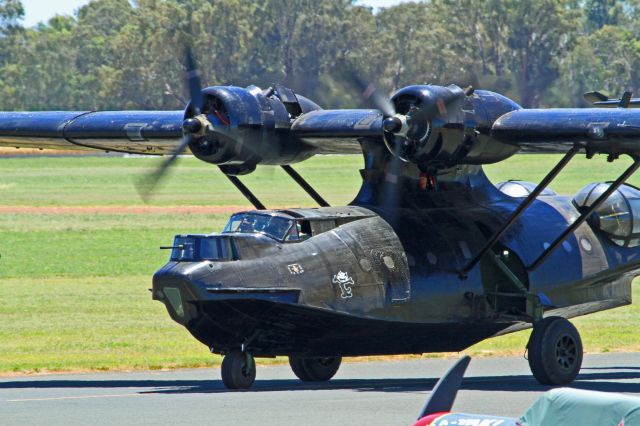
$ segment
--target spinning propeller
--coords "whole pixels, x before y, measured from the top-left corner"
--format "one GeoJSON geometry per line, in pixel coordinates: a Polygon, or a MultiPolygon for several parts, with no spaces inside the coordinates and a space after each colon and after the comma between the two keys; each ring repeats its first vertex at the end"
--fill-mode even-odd
{"type": "Polygon", "coordinates": [[[420,158],[417,154],[428,142],[431,133],[432,123],[435,118],[447,116],[450,105],[462,100],[470,93],[470,89],[463,90],[454,85],[448,88],[438,88],[433,85],[428,97],[421,97],[400,92],[390,99],[376,88],[374,83],[365,81],[357,71],[351,66],[344,64],[342,76],[356,90],[360,92],[363,98],[373,107],[381,112],[383,116],[382,129],[384,133],[383,138],[388,149],[392,155],[389,161],[380,193],[380,205],[390,210],[387,216],[388,221],[394,222],[396,218],[394,211],[400,203],[397,183],[401,174],[402,163],[419,163],[420,158]]]}
{"type": "Polygon", "coordinates": [[[432,86],[432,97],[426,98],[405,95],[395,96],[391,100],[377,89],[374,83],[365,81],[353,68],[346,66],[344,74],[346,81],[361,93],[364,99],[383,114],[382,128],[385,133],[385,142],[391,153],[405,162],[415,162],[412,155],[420,145],[425,143],[430,133],[433,120],[439,116],[447,117],[449,106],[461,100],[471,93],[471,88],[463,90],[454,85],[443,89],[432,86]]]}
{"type": "Polygon", "coordinates": [[[207,118],[202,112],[204,107],[204,99],[200,80],[194,58],[190,48],[185,47],[186,69],[185,77],[190,96],[190,101],[187,109],[190,113],[190,117],[186,118],[183,123],[183,137],[178,146],[170,156],[155,170],[141,179],[137,184],[137,189],[144,201],[148,201],[153,191],[179,156],[190,146],[205,135],[208,128],[211,124],[207,118]]]}

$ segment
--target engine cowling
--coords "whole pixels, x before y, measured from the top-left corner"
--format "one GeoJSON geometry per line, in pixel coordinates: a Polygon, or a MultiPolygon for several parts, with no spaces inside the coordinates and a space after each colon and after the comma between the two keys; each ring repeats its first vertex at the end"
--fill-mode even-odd
{"type": "Polygon", "coordinates": [[[401,89],[392,96],[391,100],[396,110],[396,119],[402,123],[390,132],[390,126],[385,126],[384,133],[385,142],[390,151],[404,161],[419,164],[432,164],[449,162],[464,141],[462,106],[465,96],[464,92],[457,86],[442,87],[438,86],[411,86],[401,89]]]}
{"type": "Polygon", "coordinates": [[[517,148],[493,140],[481,128],[483,124],[493,122],[497,117],[492,116],[494,111],[501,111],[498,116],[519,106],[506,98],[495,96],[491,92],[462,89],[454,84],[447,87],[429,85],[404,87],[397,92],[390,98],[396,110],[396,116],[386,119],[384,129],[384,140],[389,150],[403,161],[417,164],[423,169],[438,169],[447,168],[460,164],[486,164],[502,160],[517,152],[517,148]],[[500,108],[486,108],[487,100],[500,104],[500,108]]]}
{"type": "Polygon", "coordinates": [[[291,119],[300,114],[321,108],[309,100],[293,93],[288,89],[280,87],[264,90],[254,86],[246,88],[229,86],[225,87],[210,87],[202,90],[203,104],[201,115],[196,116],[190,104],[185,111],[185,129],[194,135],[189,147],[194,156],[203,161],[221,166],[225,173],[234,175],[245,174],[253,171],[258,164],[273,165],[280,165],[298,162],[308,158],[314,154],[309,147],[289,138],[286,130],[290,128],[291,119]]]}

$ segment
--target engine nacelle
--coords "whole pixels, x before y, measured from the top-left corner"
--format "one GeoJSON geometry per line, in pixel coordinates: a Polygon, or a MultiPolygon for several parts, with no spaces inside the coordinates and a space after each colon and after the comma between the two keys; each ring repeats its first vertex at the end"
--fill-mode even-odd
{"type": "Polygon", "coordinates": [[[390,151],[405,161],[418,164],[448,163],[458,151],[458,147],[464,143],[464,132],[462,106],[465,96],[464,92],[457,86],[442,87],[438,86],[410,86],[401,89],[392,96],[391,100],[395,107],[398,119],[405,120],[403,131],[397,132],[384,131],[384,139],[390,151]]]}
{"type": "Polygon", "coordinates": [[[303,113],[321,108],[310,100],[295,94],[289,89],[278,86],[274,89],[262,90],[254,85],[246,88],[229,86],[225,87],[210,87],[202,90],[203,104],[201,115],[196,117],[191,104],[185,110],[185,119],[195,119],[202,123],[201,130],[195,133],[189,147],[194,156],[203,161],[221,166],[224,172],[233,175],[250,173],[258,164],[273,165],[282,165],[302,161],[313,155],[311,148],[287,137],[292,118],[303,113]]]}
{"type": "Polygon", "coordinates": [[[395,107],[399,121],[405,120],[402,131],[384,131],[384,139],[389,150],[404,161],[417,164],[423,169],[436,168],[448,168],[458,164],[486,164],[500,161],[514,154],[518,149],[491,139],[480,127],[487,122],[492,123],[497,117],[488,118],[495,111],[489,111],[486,106],[488,97],[491,103],[497,103],[501,108],[493,108],[501,114],[519,107],[507,98],[495,96],[492,92],[464,90],[454,84],[448,87],[426,85],[405,87],[396,92],[391,99],[395,107]]]}

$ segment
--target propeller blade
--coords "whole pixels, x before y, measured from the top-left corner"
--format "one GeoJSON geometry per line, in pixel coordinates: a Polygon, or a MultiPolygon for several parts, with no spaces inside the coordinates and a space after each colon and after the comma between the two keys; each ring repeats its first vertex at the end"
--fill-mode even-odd
{"type": "Polygon", "coordinates": [[[186,76],[187,84],[191,101],[190,105],[193,110],[194,116],[200,115],[203,107],[203,102],[202,87],[194,57],[190,48],[188,45],[185,49],[186,65],[186,76]]]}
{"type": "Polygon", "coordinates": [[[418,420],[430,414],[441,412],[449,412],[453,406],[458,391],[462,383],[464,374],[471,360],[470,356],[464,356],[451,367],[447,372],[436,384],[431,393],[430,397],[425,403],[418,418],[418,420]]]}
{"type": "Polygon", "coordinates": [[[340,66],[342,76],[344,80],[358,91],[366,102],[382,112],[385,117],[392,116],[396,113],[394,105],[385,94],[381,93],[379,89],[378,90],[373,82],[369,82],[362,78],[360,73],[359,73],[351,66],[345,63],[340,66]]]}
{"type": "Polygon", "coordinates": [[[399,183],[401,172],[401,168],[402,160],[400,159],[401,143],[395,144],[394,154],[390,156],[389,163],[380,192],[381,199],[379,201],[380,205],[386,210],[386,218],[392,226],[395,226],[397,222],[397,210],[400,200],[400,196],[399,192],[401,187],[399,183]]]}
{"type": "Polygon", "coordinates": [[[154,190],[165,175],[168,169],[185,150],[193,138],[193,134],[186,134],[182,139],[177,149],[155,170],[149,174],[143,177],[136,183],[136,187],[142,199],[146,202],[148,202],[154,190]]]}
{"type": "Polygon", "coordinates": [[[146,202],[148,202],[153,191],[166,174],[169,168],[173,165],[176,160],[194,140],[196,134],[202,130],[202,122],[195,118],[192,118],[201,114],[204,104],[201,83],[193,54],[189,46],[186,46],[184,51],[185,55],[185,63],[186,67],[185,78],[191,99],[188,107],[193,115],[185,120],[183,124],[183,131],[184,135],[178,146],[174,151],[156,170],[140,179],[136,185],[138,191],[142,199],[146,202]]]}
{"type": "Polygon", "coordinates": [[[389,98],[380,92],[373,83],[369,83],[362,92],[363,98],[370,101],[372,105],[374,105],[376,109],[380,110],[384,116],[392,116],[396,114],[395,108],[393,104],[389,99],[389,98]]]}
{"type": "MultiPolygon", "coordinates": [[[[383,125],[387,132],[389,126],[399,126],[394,120],[396,114],[396,110],[394,105],[388,97],[379,90],[373,82],[368,81],[362,77],[362,73],[357,71],[357,68],[351,64],[344,62],[338,64],[339,73],[344,82],[360,93],[363,98],[368,104],[382,112],[383,116],[388,119],[383,125]]],[[[394,152],[391,156],[382,185],[380,189],[378,202],[387,212],[386,219],[393,225],[397,219],[396,211],[399,203],[400,195],[398,191],[398,179],[400,179],[400,173],[402,161],[399,156],[402,147],[400,143],[394,147],[394,152]]],[[[402,122],[398,124],[402,128],[402,122]]]]}

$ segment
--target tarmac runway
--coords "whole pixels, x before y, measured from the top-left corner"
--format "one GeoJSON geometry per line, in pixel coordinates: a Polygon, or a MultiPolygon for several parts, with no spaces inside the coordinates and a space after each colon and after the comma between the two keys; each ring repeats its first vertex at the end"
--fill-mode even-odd
{"type": "MultiPolygon", "coordinates": [[[[219,369],[206,369],[120,373],[75,374],[11,377],[0,377],[0,425],[182,425],[186,424],[219,425],[411,425],[436,380],[454,363],[453,359],[424,359],[420,360],[384,362],[345,362],[332,382],[309,384],[298,381],[287,365],[269,366],[258,364],[257,380],[251,391],[227,391],[219,378],[219,369]]],[[[522,358],[477,358],[472,361],[454,407],[458,411],[504,415],[518,417],[547,388],[537,384],[530,374],[527,361],[522,358]]],[[[640,397],[640,353],[586,355],[580,375],[573,385],[577,388],[601,391],[622,392],[640,397]]]]}

